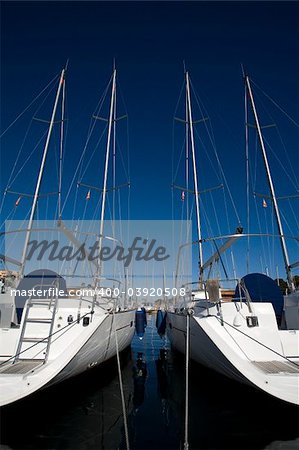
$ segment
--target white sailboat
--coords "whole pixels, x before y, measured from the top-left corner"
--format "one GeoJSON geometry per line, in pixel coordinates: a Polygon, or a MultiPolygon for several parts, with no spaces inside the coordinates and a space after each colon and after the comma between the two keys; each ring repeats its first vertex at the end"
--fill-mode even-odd
{"type": "MultiPolygon", "coordinates": [[[[229,302],[227,296],[233,297],[233,293],[221,288],[221,280],[204,278],[205,270],[210,270],[217,261],[221,260],[221,255],[236,241],[249,236],[242,233],[240,228],[236,234],[208,239],[203,239],[201,235],[200,210],[197,181],[196,156],[194,144],[189,75],[186,72],[186,121],[190,134],[191,150],[193,166],[198,240],[200,273],[199,278],[196,282],[198,289],[190,291],[183,300],[177,301],[167,311],[167,334],[173,347],[186,355],[187,360],[191,359],[235,380],[251,385],[277,398],[293,404],[299,405],[299,292],[294,289],[291,270],[296,264],[290,264],[272,179],[260,125],[248,76],[245,77],[246,90],[250,100],[266,171],[278,229],[278,234],[283,254],[290,294],[281,299],[282,318],[277,318],[275,301],[270,292],[263,300],[254,298],[246,277],[238,283],[234,300],[229,302]],[[225,241],[207,262],[203,262],[202,244],[209,241],[213,242],[220,238],[225,241]]],[[[264,275],[254,281],[255,290],[261,290],[260,282],[264,275]]]]}
{"type": "MultiPolygon", "coordinates": [[[[63,285],[64,293],[58,295],[56,287],[61,288],[62,279],[60,275],[42,271],[37,274],[36,288],[52,288],[45,297],[27,297],[21,316],[16,304],[17,299],[12,297],[9,289],[1,293],[0,340],[0,405],[6,405],[28,396],[41,389],[79,374],[101,364],[130,345],[134,332],[134,320],[135,310],[125,304],[120,305],[119,298],[105,296],[105,290],[100,293],[100,289],[92,296],[88,295],[70,296],[68,291],[63,285]],[[17,315],[21,319],[18,325],[17,315]]],[[[60,76],[55,100],[32,203],[21,263],[2,254],[3,262],[14,263],[19,266],[20,285],[26,278],[26,257],[38,200],[49,144],[54,126],[59,97],[64,94],[65,69],[63,69],[60,76]]],[[[105,157],[104,180],[102,192],[100,227],[97,237],[100,250],[104,238],[104,226],[105,206],[112,131],[116,105],[116,69],[113,70],[109,118],[107,122],[108,133],[105,157]]],[[[105,280],[101,261],[97,260],[96,269],[93,279],[95,288],[102,288],[105,280]]],[[[60,231],[76,244],[76,239],[60,220],[60,231]]],[[[61,183],[59,189],[59,200],[60,202],[61,183]]]]}

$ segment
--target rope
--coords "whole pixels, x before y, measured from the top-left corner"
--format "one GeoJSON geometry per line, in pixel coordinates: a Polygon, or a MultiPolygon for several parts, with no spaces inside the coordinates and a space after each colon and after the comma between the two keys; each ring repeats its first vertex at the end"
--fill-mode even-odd
{"type": "Polygon", "coordinates": [[[185,367],[186,379],[185,400],[185,427],[184,446],[184,450],[188,450],[189,448],[188,437],[188,430],[189,408],[189,371],[190,345],[190,318],[189,311],[187,311],[186,322],[186,363],[185,367]]]}
{"type": "Polygon", "coordinates": [[[283,355],[264,344],[259,341],[251,336],[250,336],[242,331],[238,328],[235,327],[229,323],[215,315],[211,315],[208,317],[214,317],[220,322],[224,323],[242,334],[260,345],[270,351],[277,355],[296,366],[297,367],[299,367],[299,364],[296,363],[289,358],[283,355]]]}
{"type": "Polygon", "coordinates": [[[121,368],[119,354],[118,338],[117,333],[115,319],[115,311],[113,311],[113,324],[115,337],[116,351],[117,362],[118,370],[119,381],[121,397],[122,405],[123,416],[126,445],[126,449],[128,450],[130,449],[129,440],[128,428],[127,421],[126,408],[124,395],[121,368]]]}
{"type": "MultiPolygon", "coordinates": [[[[252,340],[265,348],[270,351],[284,359],[299,368],[299,364],[294,362],[290,358],[283,355],[276,351],[249,335],[227,322],[222,318],[219,318],[217,315],[213,314],[209,314],[209,315],[205,317],[215,317],[221,324],[223,323],[229,326],[234,329],[234,330],[239,332],[248,338],[252,340]]],[[[199,306],[196,307],[201,309],[206,310],[206,307],[198,305],[199,306]]]]}

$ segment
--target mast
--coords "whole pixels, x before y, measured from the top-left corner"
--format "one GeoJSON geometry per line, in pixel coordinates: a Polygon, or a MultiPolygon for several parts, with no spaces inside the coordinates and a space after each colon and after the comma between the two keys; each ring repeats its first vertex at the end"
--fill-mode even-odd
{"type": "Polygon", "coordinates": [[[277,224],[282,251],[286,272],[289,289],[293,292],[295,289],[290,266],[288,253],[284,236],[281,219],[276,197],[268,160],[263,138],[259,121],[251,88],[249,77],[246,74],[245,81],[249,95],[256,125],[264,162],[272,201],[274,206],[274,210],[277,224]]]}
{"type": "MultiPolygon", "coordinates": [[[[112,87],[111,96],[109,117],[107,142],[106,151],[105,161],[104,176],[103,186],[102,201],[101,209],[100,226],[99,251],[100,253],[102,246],[103,235],[104,225],[104,219],[107,188],[108,166],[109,160],[111,137],[113,119],[113,115],[115,103],[116,87],[116,71],[115,67],[113,71],[112,82],[112,87]]],[[[101,258],[99,258],[99,261],[97,274],[98,282],[100,279],[102,269],[102,265],[101,258]]]]}
{"type": "Polygon", "coordinates": [[[42,159],[38,176],[34,195],[28,224],[28,228],[26,234],[21,263],[20,273],[20,277],[22,277],[24,273],[25,263],[27,252],[28,245],[32,229],[32,226],[37,206],[41,183],[43,175],[48,149],[53,128],[59,99],[62,87],[64,83],[64,77],[66,69],[63,69],[61,74],[54,104],[51,118],[47,135],[46,142],[44,148],[42,159]]]}
{"type": "Polygon", "coordinates": [[[249,188],[249,157],[248,134],[248,105],[246,87],[245,85],[244,99],[245,125],[245,144],[246,166],[246,200],[247,206],[246,204],[247,212],[247,231],[248,235],[247,240],[247,250],[246,261],[247,273],[251,272],[250,271],[250,251],[249,253],[250,245],[250,238],[249,234],[250,226],[250,217],[249,188]]]}
{"type": "Polygon", "coordinates": [[[60,144],[59,165],[59,175],[58,196],[58,219],[61,219],[61,202],[62,180],[62,171],[63,155],[64,133],[64,127],[65,105],[65,80],[63,80],[62,98],[61,113],[61,117],[60,138],[60,144]]]}
{"type": "MultiPolygon", "coordinates": [[[[112,194],[113,198],[112,199],[112,215],[113,229],[115,226],[115,205],[116,185],[116,104],[117,106],[116,99],[116,90],[115,88],[114,98],[114,102],[113,123],[113,155],[112,181],[112,185],[113,189],[112,194]]],[[[112,231],[115,232],[115,230],[112,231]]]]}
{"type": "MultiPolygon", "coordinates": [[[[186,217],[188,221],[189,219],[189,194],[188,196],[189,188],[189,133],[188,112],[188,102],[187,91],[186,89],[185,108],[185,130],[186,148],[185,159],[186,159],[185,163],[186,189],[186,217]]],[[[189,239],[189,227],[187,230],[187,242],[189,239]]]]}
{"type": "Polygon", "coordinates": [[[194,188],[195,194],[196,209],[197,231],[199,243],[199,266],[200,280],[202,277],[202,269],[203,257],[201,237],[200,209],[199,206],[199,196],[197,176],[196,161],[195,149],[193,129],[192,111],[191,107],[190,90],[189,74],[186,71],[186,85],[187,101],[189,124],[191,144],[191,148],[193,167],[194,188]]]}

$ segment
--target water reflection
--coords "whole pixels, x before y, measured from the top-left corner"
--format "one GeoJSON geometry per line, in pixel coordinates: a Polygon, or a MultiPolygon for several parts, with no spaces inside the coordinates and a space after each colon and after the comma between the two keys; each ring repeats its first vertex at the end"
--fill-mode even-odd
{"type": "MultiPolygon", "coordinates": [[[[298,435],[299,411],[297,407],[287,404],[246,385],[239,384],[199,365],[191,362],[189,372],[190,376],[189,387],[189,443],[190,449],[256,449],[275,448],[298,450],[298,435]],[[276,447],[270,446],[273,441],[283,441],[276,447]]],[[[169,422],[176,421],[180,429],[180,436],[183,440],[184,432],[183,426],[184,420],[184,404],[185,388],[184,381],[185,373],[185,361],[181,354],[171,354],[172,364],[171,370],[168,363],[167,382],[169,422]]]]}
{"type": "MultiPolygon", "coordinates": [[[[1,412],[1,440],[2,444],[14,449],[98,449],[113,450],[125,448],[123,421],[116,360],[112,360],[100,368],[94,369],[89,373],[35,395],[28,399],[4,408],[1,412]]],[[[248,449],[281,448],[298,449],[298,408],[290,406],[246,386],[242,386],[196,364],[190,364],[190,442],[190,450],[201,449],[248,449]],[[294,441],[289,443],[274,444],[275,441],[294,441]]],[[[160,339],[155,328],[155,315],[148,316],[148,325],[143,339],[134,338],[131,349],[121,354],[122,374],[127,414],[131,449],[182,449],[184,430],[185,360],[181,355],[171,352],[166,339],[160,339]]]]}
{"type": "MultiPolygon", "coordinates": [[[[128,418],[131,448],[136,450],[147,449],[178,449],[180,445],[180,439],[177,427],[172,421],[168,423],[165,419],[166,405],[165,373],[163,382],[162,366],[160,371],[157,370],[157,362],[163,354],[166,356],[167,352],[167,341],[159,337],[156,330],[156,315],[148,315],[146,332],[141,342],[139,339],[134,339],[132,345],[132,352],[133,358],[136,362],[133,372],[134,386],[134,398],[137,404],[137,409],[134,408],[128,418]]],[[[167,358],[164,357],[162,364],[167,364],[167,358]]]]}
{"type": "MultiPolygon", "coordinates": [[[[4,408],[1,415],[1,442],[11,448],[22,449],[118,449],[123,438],[123,425],[121,403],[117,373],[116,362],[114,360],[98,369],[94,369],[88,374],[73,379],[62,384],[41,392],[27,399],[4,408]]],[[[123,378],[127,410],[132,409],[132,379],[131,375],[132,367],[130,352],[126,352],[122,355],[123,378]]]]}
{"type": "Polygon", "coordinates": [[[134,388],[133,400],[134,412],[137,413],[138,409],[142,404],[144,400],[145,385],[147,374],[147,366],[145,361],[143,357],[143,353],[138,351],[137,357],[136,364],[133,368],[133,372],[134,388]]]}
{"type": "Polygon", "coordinates": [[[167,427],[169,424],[169,419],[168,396],[168,363],[167,358],[168,356],[168,352],[166,348],[162,348],[160,351],[159,358],[155,360],[156,365],[158,390],[157,391],[158,395],[161,400],[161,409],[164,422],[167,427]]]}

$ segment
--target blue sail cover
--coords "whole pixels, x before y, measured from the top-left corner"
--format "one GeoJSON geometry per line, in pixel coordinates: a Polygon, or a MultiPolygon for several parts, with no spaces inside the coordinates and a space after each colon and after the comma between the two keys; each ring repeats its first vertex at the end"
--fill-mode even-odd
{"type": "MultiPolygon", "coordinates": [[[[279,287],[275,281],[271,278],[263,274],[257,273],[252,273],[254,274],[249,274],[243,277],[242,280],[249,294],[250,298],[252,302],[267,302],[272,303],[275,313],[277,320],[280,321],[282,316],[284,303],[283,295],[279,287]]],[[[237,285],[235,291],[233,301],[239,301],[240,293],[241,291],[242,300],[246,299],[245,298],[244,290],[237,285]]]]}

